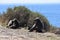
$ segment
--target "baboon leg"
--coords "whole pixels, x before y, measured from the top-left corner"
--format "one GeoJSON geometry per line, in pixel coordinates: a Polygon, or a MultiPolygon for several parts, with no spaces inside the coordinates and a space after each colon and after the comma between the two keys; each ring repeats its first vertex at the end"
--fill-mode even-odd
{"type": "Polygon", "coordinates": [[[42,34],[42,30],[36,30],[36,32],[41,32],[42,34]]]}
{"type": "Polygon", "coordinates": [[[43,32],[42,29],[38,28],[37,27],[36,32],[38,32],[42,33],[43,32]]]}

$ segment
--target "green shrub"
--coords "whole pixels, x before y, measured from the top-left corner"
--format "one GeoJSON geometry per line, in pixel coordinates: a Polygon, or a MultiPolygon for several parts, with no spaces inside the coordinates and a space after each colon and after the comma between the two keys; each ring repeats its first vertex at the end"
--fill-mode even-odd
{"type": "Polygon", "coordinates": [[[30,26],[28,25],[32,26],[33,24],[34,19],[37,17],[39,17],[43,23],[44,25],[44,30],[46,31],[50,31],[51,26],[50,26],[49,22],[46,18],[46,17],[39,13],[31,11],[25,7],[23,6],[17,6],[19,7],[9,8],[8,8],[6,12],[3,12],[3,13],[0,17],[1,22],[0,23],[5,24],[3,25],[7,25],[8,21],[14,18],[17,18],[22,25],[25,26],[23,25],[30,26]]]}

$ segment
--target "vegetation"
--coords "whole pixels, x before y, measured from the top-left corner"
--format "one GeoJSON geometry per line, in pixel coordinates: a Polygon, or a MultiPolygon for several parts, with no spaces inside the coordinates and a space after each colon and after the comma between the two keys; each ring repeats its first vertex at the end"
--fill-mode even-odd
{"type": "Polygon", "coordinates": [[[26,25],[30,26],[28,25],[32,26],[33,24],[33,20],[37,17],[39,17],[43,23],[44,25],[44,30],[46,31],[50,31],[51,27],[52,28],[45,16],[42,15],[42,14],[35,12],[32,11],[23,6],[17,6],[19,7],[10,8],[9,7],[5,13],[4,11],[2,15],[0,15],[0,23],[4,24],[2,25],[7,25],[8,21],[14,18],[17,18],[19,21],[19,23],[20,21],[23,26],[28,26],[26,25]]]}

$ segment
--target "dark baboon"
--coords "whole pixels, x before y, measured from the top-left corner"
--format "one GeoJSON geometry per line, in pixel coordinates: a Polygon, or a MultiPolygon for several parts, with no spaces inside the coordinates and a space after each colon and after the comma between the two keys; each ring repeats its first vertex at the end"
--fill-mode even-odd
{"type": "Polygon", "coordinates": [[[8,26],[10,28],[11,28],[15,29],[19,27],[19,23],[17,19],[15,17],[14,19],[9,21],[8,26]]]}
{"type": "Polygon", "coordinates": [[[35,22],[33,26],[30,28],[30,32],[34,30],[36,30],[36,32],[42,32],[42,30],[44,26],[40,19],[38,17],[33,21],[35,22]]]}

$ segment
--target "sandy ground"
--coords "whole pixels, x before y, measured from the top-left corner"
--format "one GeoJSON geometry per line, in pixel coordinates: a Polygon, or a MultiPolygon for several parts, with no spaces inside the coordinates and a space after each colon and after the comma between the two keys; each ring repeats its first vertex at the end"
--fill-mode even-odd
{"type": "Polygon", "coordinates": [[[55,35],[57,34],[47,32],[45,33],[40,33],[32,32],[28,32],[28,30],[26,30],[22,28],[23,29],[11,29],[5,28],[1,26],[0,27],[0,40],[60,40],[60,35],[55,35]]]}

